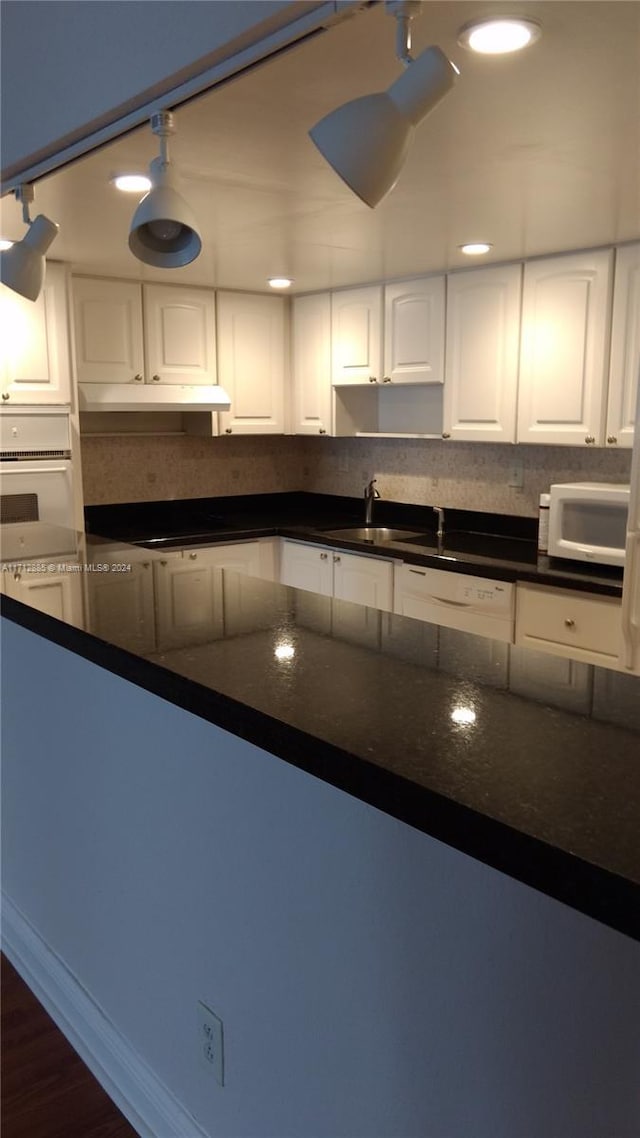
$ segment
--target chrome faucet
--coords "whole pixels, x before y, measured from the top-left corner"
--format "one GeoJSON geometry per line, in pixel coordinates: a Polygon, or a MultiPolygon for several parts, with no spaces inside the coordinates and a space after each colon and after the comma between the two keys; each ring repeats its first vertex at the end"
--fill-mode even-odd
{"type": "Polygon", "coordinates": [[[431,507],[437,515],[437,540],[438,552],[442,551],[444,536],[444,530],[445,518],[444,509],[438,506],[431,507]]]}
{"type": "Polygon", "coordinates": [[[380,495],[375,486],[377,479],[372,479],[364,489],[365,509],[365,525],[368,526],[372,524],[372,517],[373,503],[375,499],[379,499],[380,495]]]}

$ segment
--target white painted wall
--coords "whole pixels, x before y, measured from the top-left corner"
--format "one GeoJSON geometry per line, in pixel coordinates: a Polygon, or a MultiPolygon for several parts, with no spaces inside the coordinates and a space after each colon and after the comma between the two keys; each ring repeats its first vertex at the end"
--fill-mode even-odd
{"type": "Polygon", "coordinates": [[[4,890],[163,1081],[215,1138],[539,1138],[635,1138],[640,1129],[637,1081],[640,1052],[640,946],[138,688],[3,620],[4,890]],[[227,1084],[222,1090],[196,1060],[195,1009],[198,998],[213,1006],[225,1022],[227,1084]]]}
{"type": "Polygon", "coordinates": [[[155,97],[243,52],[271,36],[285,40],[282,29],[344,5],[312,0],[82,0],[9,0],[1,6],[0,74],[1,78],[0,123],[3,177],[8,177],[43,156],[61,150],[63,146],[155,97]]]}

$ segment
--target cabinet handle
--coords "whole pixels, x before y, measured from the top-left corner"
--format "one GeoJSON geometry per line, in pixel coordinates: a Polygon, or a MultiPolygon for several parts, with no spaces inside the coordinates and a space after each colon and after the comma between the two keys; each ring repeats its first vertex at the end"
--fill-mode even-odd
{"type": "Polygon", "coordinates": [[[157,374],[153,374],[152,376],[152,380],[155,382],[160,382],[161,377],[157,374]]]}
{"type": "Polygon", "coordinates": [[[450,433],[446,432],[443,432],[442,434],[442,438],[445,439],[449,439],[450,437],[450,433]]]}
{"type": "Polygon", "coordinates": [[[14,573],[14,580],[16,581],[20,581],[22,576],[21,572],[17,571],[15,572],[14,573]]]}
{"type": "Polygon", "coordinates": [[[323,560],[327,560],[328,558],[328,554],[326,553],[321,553],[320,555],[320,559],[323,560]]]}
{"type": "Polygon", "coordinates": [[[2,400],[5,401],[9,400],[10,398],[10,393],[4,393],[3,391],[2,396],[2,400]]]}
{"type": "Polygon", "coordinates": [[[565,617],[564,622],[565,627],[569,628],[573,628],[575,625],[575,620],[572,618],[566,618],[565,617]]]}
{"type": "Polygon", "coordinates": [[[142,567],[146,570],[150,568],[150,562],[148,561],[146,561],[142,563],[142,567]]]}
{"type": "Polygon", "coordinates": [[[595,442],[595,437],[592,435],[589,435],[585,436],[585,443],[588,444],[594,444],[595,442]]]}
{"type": "Polygon", "coordinates": [[[417,569],[410,568],[409,571],[411,573],[422,576],[426,576],[426,571],[422,571],[417,569]]]}
{"type": "Polygon", "coordinates": [[[333,562],[336,563],[340,563],[341,561],[341,557],[337,555],[333,555],[333,562]]]}
{"type": "Polygon", "coordinates": [[[189,559],[193,561],[197,559],[197,553],[195,552],[191,552],[189,555],[189,559]]]}
{"type": "Polygon", "coordinates": [[[166,560],[162,560],[161,559],[160,564],[162,567],[166,567],[168,563],[166,560]]]}
{"type": "Polygon", "coordinates": [[[225,433],[229,435],[232,433],[232,428],[229,427],[225,429],[225,433]]]}
{"type": "Polygon", "coordinates": [[[378,382],[377,377],[373,376],[369,376],[369,382],[372,383],[376,383],[378,382]]]}
{"type": "Polygon", "coordinates": [[[617,444],[618,440],[617,441],[617,436],[613,435],[609,435],[608,437],[607,435],[607,443],[610,444],[617,444]]]}
{"type": "Polygon", "coordinates": [[[141,383],[143,382],[143,378],[142,374],[138,373],[134,376],[134,382],[137,383],[141,383]]]}
{"type": "Polygon", "coordinates": [[[387,376],[386,376],[384,377],[383,378],[383,383],[391,383],[392,381],[391,377],[387,376]]]}
{"type": "Polygon", "coordinates": [[[325,435],[326,433],[326,429],[322,428],[319,428],[319,434],[321,435],[325,435]]]}

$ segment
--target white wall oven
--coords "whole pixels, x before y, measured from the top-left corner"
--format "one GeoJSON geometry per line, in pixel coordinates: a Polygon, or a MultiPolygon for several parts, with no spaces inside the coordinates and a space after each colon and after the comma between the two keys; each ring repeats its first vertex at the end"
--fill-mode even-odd
{"type": "Polygon", "coordinates": [[[74,511],[70,446],[69,419],[67,414],[17,414],[3,412],[0,416],[0,520],[4,534],[7,526],[34,522],[74,529],[74,511]]]}

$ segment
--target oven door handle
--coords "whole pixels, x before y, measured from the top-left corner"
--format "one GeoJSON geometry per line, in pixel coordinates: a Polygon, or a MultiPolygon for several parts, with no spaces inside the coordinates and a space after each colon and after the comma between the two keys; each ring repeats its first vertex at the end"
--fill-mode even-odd
{"type": "Polygon", "coordinates": [[[3,477],[10,474],[21,475],[67,473],[71,466],[68,462],[60,466],[44,467],[41,466],[35,467],[22,464],[7,463],[3,462],[1,466],[3,477]]]}

